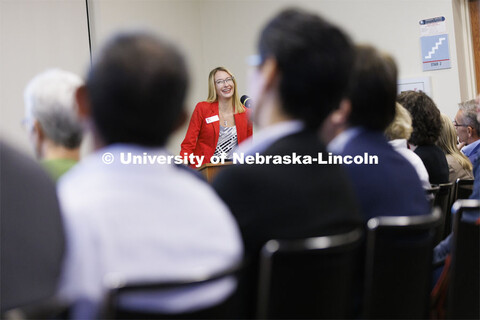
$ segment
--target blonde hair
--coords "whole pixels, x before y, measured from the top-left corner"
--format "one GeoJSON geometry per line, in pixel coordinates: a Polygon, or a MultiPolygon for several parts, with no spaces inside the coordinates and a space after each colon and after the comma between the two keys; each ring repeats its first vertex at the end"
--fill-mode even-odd
{"type": "Polygon", "coordinates": [[[223,67],[217,67],[212,70],[209,74],[208,83],[208,96],[206,101],[211,103],[218,101],[218,98],[216,90],[215,79],[215,74],[219,71],[223,71],[227,73],[232,77],[234,84],[233,105],[234,105],[235,113],[241,113],[245,112],[245,108],[240,101],[237,90],[237,84],[235,78],[231,72],[227,68],[223,67]]]}
{"type": "Polygon", "coordinates": [[[454,127],[449,117],[444,114],[441,114],[442,125],[442,129],[439,138],[437,142],[437,146],[445,152],[445,154],[453,156],[461,165],[465,170],[472,171],[472,165],[470,161],[463,153],[459,151],[456,145],[457,143],[457,135],[454,127]]]}
{"type": "Polygon", "coordinates": [[[413,130],[411,116],[408,110],[404,108],[400,103],[396,103],[395,116],[393,120],[389,126],[385,129],[385,133],[386,137],[390,140],[400,139],[404,139],[408,140],[410,137],[413,130]]]}

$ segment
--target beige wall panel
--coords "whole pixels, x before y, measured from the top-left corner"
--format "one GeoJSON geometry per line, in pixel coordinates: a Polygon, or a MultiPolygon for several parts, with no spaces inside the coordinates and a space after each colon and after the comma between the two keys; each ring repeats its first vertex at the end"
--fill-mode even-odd
{"type": "Polygon", "coordinates": [[[24,116],[23,97],[23,90],[28,81],[38,73],[48,68],[57,67],[83,75],[85,69],[88,64],[89,56],[85,1],[81,0],[0,0],[0,131],[1,137],[24,151],[31,152],[27,134],[20,124],[24,116]]]}
{"type": "MultiPolygon", "coordinates": [[[[101,43],[115,32],[135,28],[146,28],[174,40],[186,54],[191,72],[191,88],[186,102],[188,111],[192,112],[196,102],[206,99],[208,73],[213,67],[224,65],[233,71],[238,81],[240,94],[247,94],[247,56],[256,53],[256,43],[259,31],[269,18],[286,6],[302,7],[319,13],[329,20],[343,27],[356,42],[370,43],[392,54],[397,61],[401,78],[420,77],[430,77],[432,96],[442,112],[454,117],[458,103],[467,91],[464,87],[472,85],[464,77],[465,64],[458,64],[457,55],[465,54],[462,43],[458,48],[456,35],[461,34],[464,23],[454,23],[453,19],[459,19],[451,0],[302,0],[293,1],[272,0],[88,0],[90,8],[93,46],[94,52],[101,43]],[[419,20],[445,15],[450,45],[451,69],[423,72],[420,49],[419,20]]],[[[19,124],[23,116],[22,92],[25,84],[32,76],[48,67],[58,66],[84,75],[88,61],[88,41],[85,4],[83,0],[56,1],[52,0],[0,0],[0,50],[1,54],[0,93],[0,131],[2,135],[25,148],[28,144],[26,136],[19,124]]],[[[177,153],[187,128],[185,124],[168,143],[170,151],[177,153]]]]}

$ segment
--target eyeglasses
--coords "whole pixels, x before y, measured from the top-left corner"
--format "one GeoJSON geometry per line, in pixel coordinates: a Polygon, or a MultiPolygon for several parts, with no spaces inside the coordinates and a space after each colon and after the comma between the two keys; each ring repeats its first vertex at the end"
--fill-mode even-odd
{"type": "Polygon", "coordinates": [[[233,77],[228,77],[230,78],[227,78],[223,80],[216,80],[215,83],[218,87],[219,86],[226,84],[225,83],[229,85],[233,85],[234,81],[233,83],[233,77]]]}
{"type": "Polygon", "coordinates": [[[468,125],[464,124],[459,124],[455,121],[457,120],[453,120],[453,125],[456,127],[468,127],[468,125]]]}

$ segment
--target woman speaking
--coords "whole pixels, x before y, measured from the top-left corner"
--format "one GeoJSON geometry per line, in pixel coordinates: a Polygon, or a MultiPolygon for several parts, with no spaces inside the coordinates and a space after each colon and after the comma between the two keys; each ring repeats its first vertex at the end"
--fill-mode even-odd
{"type": "MultiPolygon", "coordinates": [[[[209,77],[209,89],[207,100],[197,104],[192,115],[186,135],[181,145],[181,151],[180,155],[185,156],[192,154],[196,156],[204,156],[203,160],[201,164],[210,163],[211,156],[225,157],[225,159],[231,159],[233,154],[233,149],[240,143],[247,138],[252,135],[252,125],[248,118],[245,107],[242,105],[238,96],[236,81],[232,73],[223,67],[217,67],[210,72],[209,77]]],[[[199,166],[196,162],[190,165],[199,166]]]]}

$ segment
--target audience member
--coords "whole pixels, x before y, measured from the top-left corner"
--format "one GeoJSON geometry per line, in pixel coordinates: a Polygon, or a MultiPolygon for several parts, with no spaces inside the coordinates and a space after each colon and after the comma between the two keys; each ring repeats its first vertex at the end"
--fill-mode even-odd
{"type": "Polygon", "coordinates": [[[338,106],[346,91],[353,61],[353,48],[347,36],[335,26],[316,15],[295,9],[286,9],[270,20],[261,33],[258,45],[259,55],[259,64],[252,72],[250,80],[250,92],[254,104],[252,112],[254,122],[261,131],[255,135],[255,140],[243,143],[237,153],[241,155],[276,156],[286,162],[272,163],[241,164],[225,168],[214,181],[214,188],[230,207],[240,227],[243,237],[248,265],[246,269],[245,294],[248,300],[243,317],[252,317],[255,307],[260,249],[269,239],[295,239],[333,234],[350,230],[361,223],[353,193],[346,175],[339,165],[297,164],[288,164],[288,157],[295,155],[318,158],[320,152],[326,160],[326,149],[317,136],[318,127],[332,110],[338,106]]]}
{"type": "Polygon", "coordinates": [[[54,184],[50,178],[35,161],[15,150],[0,140],[0,211],[1,215],[0,234],[1,255],[0,262],[1,291],[0,296],[1,314],[11,309],[30,306],[44,302],[54,294],[58,284],[64,249],[64,231],[54,184]]]}
{"type": "Polygon", "coordinates": [[[442,113],[442,130],[437,144],[444,153],[445,153],[449,169],[449,182],[455,183],[457,179],[473,179],[472,166],[470,161],[457,147],[457,136],[454,125],[448,116],[442,113]]]}
{"type": "Polygon", "coordinates": [[[74,95],[77,88],[84,83],[77,75],[60,69],[50,69],[34,77],[28,84],[25,90],[24,95],[26,116],[25,123],[30,134],[30,139],[36,155],[55,181],[79,161],[79,150],[82,139],[82,129],[77,117],[77,108],[74,95]]]}
{"type": "Polygon", "coordinates": [[[408,140],[413,130],[411,117],[408,111],[398,103],[396,103],[395,116],[393,122],[389,125],[385,131],[385,136],[389,139],[389,143],[392,147],[409,161],[415,169],[421,181],[423,188],[427,189],[431,188],[428,173],[420,157],[408,148],[408,140]]]}
{"type": "MultiPolygon", "coordinates": [[[[188,77],[184,60],[176,48],[167,42],[147,33],[136,32],[117,35],[106,44],[94,61],[84,86],[77,90],[77,99],[82,116],[94,134],[97,151],[86,158],[60,179],[58,190],[66,224],[68,239],[67,255],[59,296],[74,303],[73,318],[93,318],[106,291],[104,280],[113,273],[127,281],[156,281],[189,279],[220,271],[240,261],[242,257],[241,237],[234,220],[227,208],[207,185],[184,168],[170,164],[149,164],[151,159],[169,156],[164,146],[171,132],[183,123],[185,114],[183,109],[188,77]]],[[[166,293],[159,299],[124,301],[124,307],[144,311],[160,311],[164,313],[177,313],[192,312],[221,302],[233,291],[235,283],[227,279],[213,284],[166,293]]]]}
{"type": "MultiPolygon", "coordinates": [[[[434,248],[433,264],[437,265],[440,264],[446,260],[447,256],[451,253],[453,242],[453,232],[448,236],[434,248]]],[[[473,191],[469,199],[480,199],[480,154],[475,154],[477,155],[473,155],[473,164],[474,182],[473,191]]],[[[467,211],[463,217],[465,219],[475,221],[480,218],[476,215],[476,211],[467,211]]],[[[476,104],[475,108],[477,112],[476,119],[480,123],[480,95],[478,95],[476,99],[477,100],[473,100],[476,104]]],[[[435,280],[437,280],[444,266],[440,266],[435,272],[435,280]]],[[[452,216],[452,222],[454,219],[452,216]]]]}
{"type": "Polygon", "coordinates": [[[480,123],[477,119],[477,109],[475,100],[472,99],[459,104],[459,109],[455,117],[454,124],[457,134],[459,142],[459,146],[463,154],[464,154],[469,158],[471,162],[480,154],[480,123]]]}
{"type": "Polygon", "coordinates": [[[431,98],[423,92],[405,91],[400,94],[396,100],[409,111],[412,117],[412,121],[413,131],[409,140],[409,144],[417,155],[422,159],[429,174],[431,184],[439,184],[448,183],[449,179],[448,163],[445,155],[439,147],[435,145],[440,135],[442,124],[440,112],[431,98]]]}
{"type": "Polygon", "coordinates": [[[368,46],[357,46],[355,69],[352,77],[353,82],[350,94],[350,103],[346,103],[332,113],[323,126],[322,135],[325,140],[329,142],[327,149],[335,154],[356,156],[366,154],[378,156],[378,164],[349,165],[345,166],[353,183],[365,221],[373,217],[386,215],[397,216],[420,215],[429,213],[429,206],[419,178],[413,166],[387,142],[383,132],[395,117],[395,102],[397,86],[397,69],[394,61],[389,55],[378,52],[375,48],[368,46]]]}

